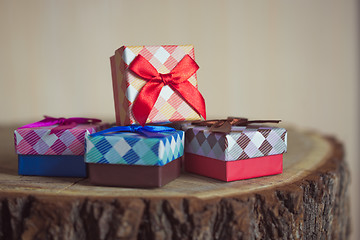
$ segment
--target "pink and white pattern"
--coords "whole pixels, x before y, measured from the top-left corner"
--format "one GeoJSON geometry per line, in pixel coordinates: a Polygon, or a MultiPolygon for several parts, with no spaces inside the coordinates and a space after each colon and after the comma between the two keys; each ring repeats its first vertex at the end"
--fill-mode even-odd
{"type": "MultiPolygon", "coordinates": [[[[141,55],[147,60],[161,73],[168,73],[182,60],[185,55],[188,55],[195,60],[194,49],[192,45],[165,45],[161,46],[124,46],[115,51],[115,55],[111,57],[111,63],[113,83],[116,117],[116,121],[117,125],[127,125],[137,123],[132,112],[132,106],[138,94],[146,83],[146,81],[137,76],[127,68],[137,55],[141,55]]],[[[168,86],[164,86],[161,91],[159,96],[154,106],[147,119],[147,123],[165,122],[169,122],[189,120],[201,120],[200,115],[180,96],[168,86]]],[[[197,89],[197,76],[196,73],[187,80],[197,89]]]]}
{"type": "Polygon", "coordinates": [[[50,134],[51,129],[57,126],[57,125],[45,127],[29,128],[18,129],[14,131],[16,153],[26,155],[83,155],[85,147],[85,135],[93,133],[101,129],[103,125],[93,124],[81,124],[74,128],[63,130],[53,134],[50,134]]]}

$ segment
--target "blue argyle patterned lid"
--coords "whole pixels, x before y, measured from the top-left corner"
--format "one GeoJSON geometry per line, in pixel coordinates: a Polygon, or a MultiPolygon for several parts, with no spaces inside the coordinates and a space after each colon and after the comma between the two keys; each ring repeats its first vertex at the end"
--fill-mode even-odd
{"type": "Polygon", "coordinates": [[[86,143],[85,162],[90,163],[115,164],[162,166],[180,157],[184,154],[184,131],[175,130],[177,131],[165,132],[158,133],[164,136],[162,137],[145,137],[140,134],[131,132],[120,132],[115,134],[94,136],[86,136],[86,143]]]}

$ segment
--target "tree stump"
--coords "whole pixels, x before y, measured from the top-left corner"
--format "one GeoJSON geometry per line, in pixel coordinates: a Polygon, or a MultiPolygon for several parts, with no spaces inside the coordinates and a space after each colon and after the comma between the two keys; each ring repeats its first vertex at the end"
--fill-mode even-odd
{"type": "Polygon", "coordinates": [[[349,191],[349,172],[344,157],[343,146],[336,139],[294,130],[288,131],[288,152],[284,156],[284,174],[227,183],[208,178],[186,173],[174,181],[159,189],[138,189],[92,186],[87,179],[20,176],[17,173],[17,157],[14,151],[13,128],[3,126],[0,130],[0,239],[157,239],[333,239],[347,239],[350,234],[349,191]]]}

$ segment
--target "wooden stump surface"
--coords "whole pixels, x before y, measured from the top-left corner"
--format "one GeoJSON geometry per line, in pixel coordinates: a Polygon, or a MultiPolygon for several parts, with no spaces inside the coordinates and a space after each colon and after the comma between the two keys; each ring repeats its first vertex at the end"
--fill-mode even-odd
{"type": "Polygon", "coordinates": [[[0,131],[0,239],[220,239],[347,239],[350,233],[349,198],[348,186],[349,182],[349,173],[344,157],[343,147],[336,139],[291,129],[288,134],[288,151],[284,156],[284,174],[227,183],[193,174],[183,173],[179,178],[163,187],[156,189],[138,189],[92,186],[87,179],[75,178],[61,178],[26,176],[17,176],[17,157],[14,151],[13,132],[14,128],[2,127],[0,131]]]}

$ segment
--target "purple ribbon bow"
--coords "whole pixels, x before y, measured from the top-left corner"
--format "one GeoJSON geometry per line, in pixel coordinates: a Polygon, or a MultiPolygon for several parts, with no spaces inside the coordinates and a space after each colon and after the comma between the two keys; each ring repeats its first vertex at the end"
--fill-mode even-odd
{"type": "Polygon", "coordinates": [[[101,120],[100,119],[90,118],[76,118],[78,117],[70,118],[57,118],[46,116],[44,116],[44,119],[40,121],[25,125],[18,129],[27,128],[42,127],[47,126],[51,126],[57,124],[58,124],[58,126],[54,128],[51,129],[50,134],[56,133],[57,132],[61,130],[69,129],[74,127],[78,124],[89,124],[101,122],[101,120]]]}

